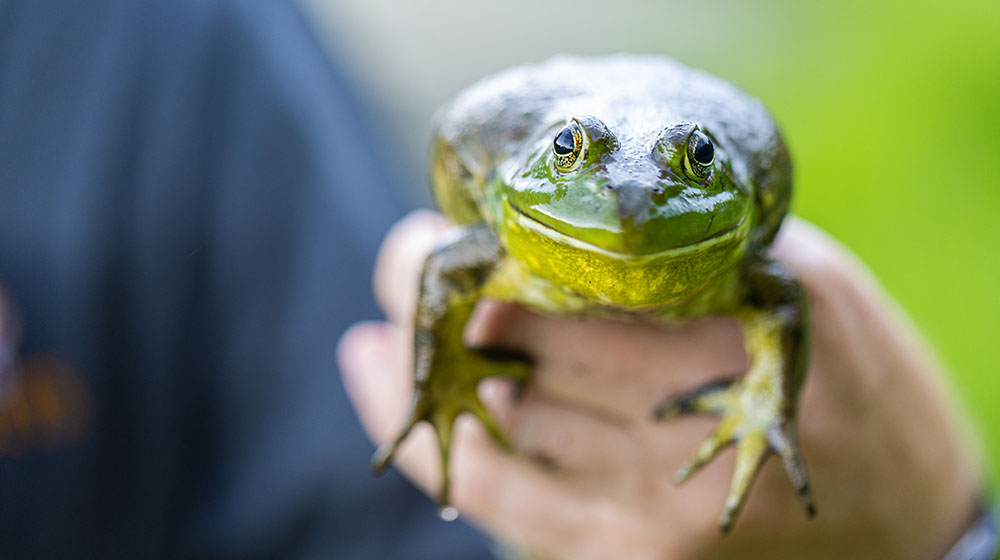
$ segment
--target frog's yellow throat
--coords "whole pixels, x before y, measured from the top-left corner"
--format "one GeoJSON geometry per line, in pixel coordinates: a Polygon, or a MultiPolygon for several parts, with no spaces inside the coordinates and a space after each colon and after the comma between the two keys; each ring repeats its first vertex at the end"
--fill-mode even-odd
{"type": "Polygon", "coordinates": [[[749,215],[733,228],[694,244],[645,255],[633,255],[611,251],[573,238],[539,222],[520,212],[505,202],[503,211],[504,227],[500,228],[503,245],[512,256],[527,265],[532,273],[602,304],[628,309],[636,309],[673,304],[683,300],[721,278],[737,264],[746,251],[754,219],[749,215]]]}

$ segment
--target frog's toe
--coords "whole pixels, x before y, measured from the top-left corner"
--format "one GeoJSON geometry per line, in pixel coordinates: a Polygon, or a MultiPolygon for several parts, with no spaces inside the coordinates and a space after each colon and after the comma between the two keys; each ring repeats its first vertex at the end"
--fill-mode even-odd
{"type": "Polygon", "coordinates": [[[791,422],[785,422],[768,431],[767,436],[771,449],[781,457],[784,468],[795,489],[798,497],[806,513],[810,518],[816,516],[816,508],[811,492],[808,474],[800,451],[798,446],[796,432],[791,422]]]}
{"type": "Polygon", "coordinates": [[[719,527],[722,533],[728,533],[745,505],[751,485],[771,451],[764,434],[758,431],[743,434],[737,446],[737,457],[729,494],[726,500],[725,507],[719,522],[719,527]]]}
{"type": "Polygon", "coordinates": [[[721,414],[726,410],[727,401],[730,400],[730,389],[736,382],[736,378],[712,382],[688,392],[665,399],[654,411],[654,419],[659,420],[665,420],[683,414],[698,412],[721,414]]]}
{"type": "Polygon", "coordinates": [[[391,443],[380,444],[376,449],[370,461],[370,467],[373,474],[377,476],[381,476],[387,471],[394,458],[395,453],[399,445],[408,434],[410,430],[406,430],[391,443]]]}
{"type": "Polygon", "coordinates": [[[674,478],[675,484],[681,484],[685,482],[707,464],[721,451],[733,443],[732,438],[720,434],[721,430],[717,430],[715,433],[703,442],[693,456],[689,459],[675,472],[674,478]]]}
{"type": "Polygon", "coordinates": [[[482,404],[473,389],[460,398],[456,398],[454,403],[450,406],[441,406],[427,418],[434,428],[439,446],[441,482],[437,498],[438,513],[441,518],[447,521],[451,521],[457,518],[458,512],[450,503],[450,453],[452,445],[452,436],[455,422],[458,416],[463,413],[469,413],[476,417],[494,441],[507,452],[513,452],[513,446],[503,430],[495,420],[492,415],[482,404]]]}
{"type": "Polygon", "coordinates": [[[378,447],[372,459],[372,469],[377,474],[383,473],[391,463],[400,445],[408,436],[416,424],[421,421],[427,421],[434,431],[438,444],[440,463],[441,482],[437,498],[439,514],[443,519],[451,520],[457,517],[457,512],[450,504],[450,457],[455,421],[460,414],[469,413],[477,418],[490,436],[500,447],[509,452],[513,452],[513,446],[503,430],[479,399],[475,389],[475,383],[470,386],[449,392],[438,392],[436,396],[432,396],[433,391],[422,391],[418,389],[418,394],[406,425],[396,438],[378,447]]]}
{"type": "Polygon", "coordinates": [[[794,430],[787,421],[779,424],[773,424],[764,430],[753,429],[743,435],[739,441],[734,475],[730,491],[720,522],[720,531],[728,534],[745,503],[752,483],[765,461],[771,453],[776,453],[781,457],[786,471],[807,514],[811,519],[815,514],[815,506],[812,498],[808,479],[802,458],[797,446],[794,430]]]}
{"type": "Polygon", "coordinates": [[[469,411],[478,419],[483,427],[497,445],[501,447],[506,453],[514,453],[514,448],[506,433],[495,420],[490,412],[477,399],[469,411]]]}
{"type": "Polygon", "coordinates": [[[378,446],[372,458],[371,467],[376,475],[383,474],[393,462],[396,452],[418,422],[425,421],[429,423],[434,431],[439,446],[441,481],[437,498],[439,512],[443,518],[454,517],[449,504],[450,480],[448,468],[454,423],[458,415],[465,410],[465,406],[457,405],[453,402],[435,403],[418,395],[406,425],[394,439],[378,446]]]}
{"type": "Polygon", "coordinates": [[[372,472],[377,476],[384,474],[392,463],[398,449],[401,444],[408,436],[417,422],[427,419],[421,412],[418,400],[413,407],[406,425],[395,438],[391,441],[380,444],[376,449],[372,457],[370,465],[372,472]]]}

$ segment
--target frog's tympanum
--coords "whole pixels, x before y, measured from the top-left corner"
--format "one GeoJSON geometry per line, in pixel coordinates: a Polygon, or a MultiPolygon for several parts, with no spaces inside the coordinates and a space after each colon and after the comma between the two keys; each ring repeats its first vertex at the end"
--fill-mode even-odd
{"type": "Polygon", "coordinates": [[[717,429],[676,472],[676,481],[684,481],[728,445],[737,445],[736,466],[719,526],[727,533],[738,516],[757,472],[768,455],[777,453],[809,515],[814,511],[804,464],[796,442],[795,413],[807,363],[806,302],[804,291],[789,271],[766,255],[790,202],[791,162],[776,125],[760,103],[726,82],[661,57],[619,56],[599,59],[560,58],[503,72],[468,88],[439,114],[433,140],[430,177],[440,209],[462,227],[460,234],[432,252],[424,266],[415,321],[415,399],[408,424],[395,441],[381,447],[374,458],[375,470],[383,470],[415,423],[426,420],[433,426],[440,444],[443,478],[438,501],[443,508],[449,499],[448,462],[453,423],[462,412],[476,416],[499,444],[510,450],[510,443],[477,397],[477,383],[495,375],[527,382],[531,361],[515,354],[465,347],[462,331],[477,301],[483,297],[519,303],[546,313],[575,316],[618,315],[665,322],[711,314],[734,316],[742,325],[750,367],[744,375],[668,398],[650,414],[659,421],[682,413],[712,413],[722,417],[717,429]]]}

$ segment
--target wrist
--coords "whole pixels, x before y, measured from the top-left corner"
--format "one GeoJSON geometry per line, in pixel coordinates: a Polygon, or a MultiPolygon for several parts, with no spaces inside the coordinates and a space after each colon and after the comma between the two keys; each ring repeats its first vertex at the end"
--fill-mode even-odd
{"type": "Polygon", "coordinates": [[[945,556],[943,560],[992,560],[997,557],[998,547],[997,522],[997,511],[992,505],[983,508],[969,529],[965,532],[945,556]]]}

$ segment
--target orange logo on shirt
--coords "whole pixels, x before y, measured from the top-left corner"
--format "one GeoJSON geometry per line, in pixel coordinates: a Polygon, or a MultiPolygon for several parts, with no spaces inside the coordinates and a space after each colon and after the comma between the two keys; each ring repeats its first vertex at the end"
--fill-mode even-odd
{"type": "Polygon", "coordinates": [[[19,456],[30,451],[40,451],[64,445],[79,443],[89,434],[92,422],[92,401],[82,376],[73,368],[64,362],[48,356],[33,356],[18,364],[9,364],[5,371],[0,371],[0,456],[19,456]]]}

